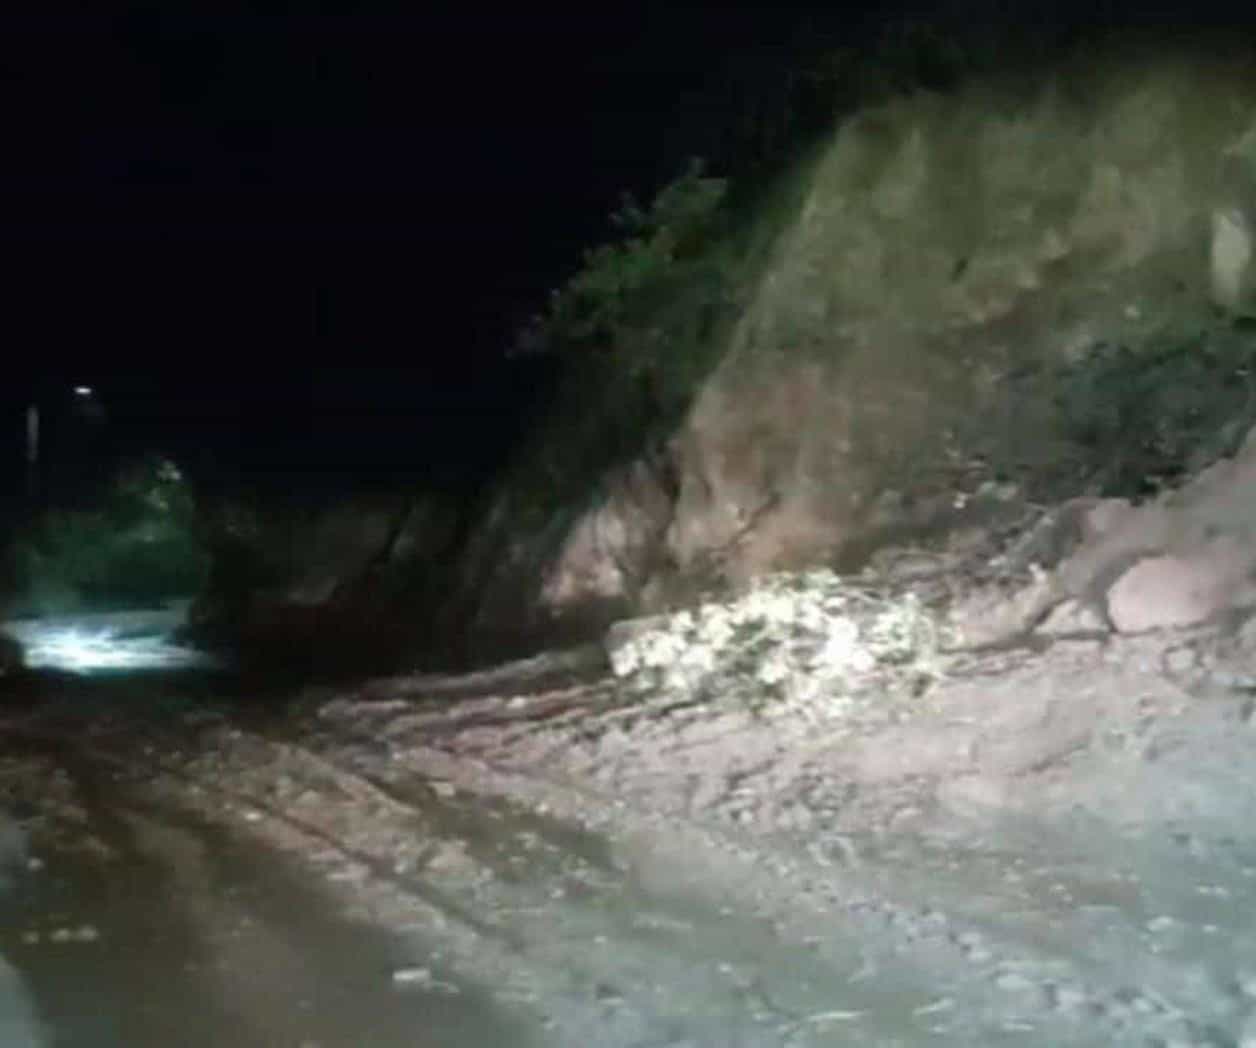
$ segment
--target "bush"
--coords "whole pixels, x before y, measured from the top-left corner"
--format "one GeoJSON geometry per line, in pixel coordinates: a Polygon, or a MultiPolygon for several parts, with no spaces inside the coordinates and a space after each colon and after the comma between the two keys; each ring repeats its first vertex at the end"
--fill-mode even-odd
{"type": "Polygon", "coordinates": [[[580,270],[552,295],[544,316],[535,319],[522,338],[527,348],[563,351],[575,348],[611,348],[622,341],[626,327],[649,320],[655,300],[671,285],[683,284],[688,274],[686,264],[699,258],[718,232],[721,218],[720,206],[726,190],[725,180],[705,177],[703,161],[694,159],[685,173],[660,191],[647,211],[629,194],[625,194],[620,209],[610,217],[614,226],[623,232],[623,239],[585,251],[580,270]]]}
{"type": "Polygon", "coordinates": [[[551,354],[560,368],[555,394],[543,424],[512,464],[508,486],[515,494],[521,518],[548,532],[556,505],[574,508],[597,495],[599,480],[613,467],[645,456],[677,422],[724,345],[740,272],[729,244],[729,221],[724,204],[726,180],[706,177],[703,161],[694,159],[682,175],[659,191],[647,209],[626,194],[611,222],[623,233],[621,239],[586,252],[582,268],[551,297],[545,316],[536,317],[520,338],[520,351],[551,354]]]}
{"type": "Polygon", "coordinates": [[[92,510],[48,508],[18,536],[10,551],[18,591],[15,602],[19,611],[48,614],[77,610],[86,605],[115,606],[148,603],[192,593],[200,587],[207,569],[206,557],[192,534],[193,508],[190,492],[174,464],[153,456],[122,467],[102,504],[92,510]]]}
{"type": "MultiPolygon", "coordinates": [[[[1218,458],[1234,453],[1247,430],[1256,423],[1256,344],[1250,334],[1227,328],[1205,328],[1187,332],[1167,332],[1138,348],[1101,342],[1074,361],[1046,366],[1013,382],[1009,392],[1012,422],[1044,408],[1052,438],[1018,461],[1009,461],[997,450],[989,456],[996,470],[1048,498],[1085,493],[1142,498],[1170,486],[1218,458]]],[[[1003,448],[1017,446],[1009,439],[1003,448]]]]}

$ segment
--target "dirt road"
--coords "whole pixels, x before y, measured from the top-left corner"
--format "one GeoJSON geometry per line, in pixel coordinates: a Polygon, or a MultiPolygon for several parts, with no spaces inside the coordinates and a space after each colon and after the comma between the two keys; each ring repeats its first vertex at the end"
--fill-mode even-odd
{"type": "Polygon", "coordinates": [[[916,709],[887,702],[830,721],[624,696],[595,652],[556,654],[472,676],[402,678],[306,692],[281,715],[206,679],[63,679],[45,685],[38,708],[8,710],[0,727],[0,797],[23,828],[33,863],[0,901],[0,951],[25,982],[41,1023],[40,1045],[476,1046],[1167,1045],[1256,1045],[1256,879],[1251,698],[1227,673],[1235,654],[1209,638],[1184,639],[1211,690],[1165,675],[1147,642],[1120,640],[974,658],[916,709]]]}

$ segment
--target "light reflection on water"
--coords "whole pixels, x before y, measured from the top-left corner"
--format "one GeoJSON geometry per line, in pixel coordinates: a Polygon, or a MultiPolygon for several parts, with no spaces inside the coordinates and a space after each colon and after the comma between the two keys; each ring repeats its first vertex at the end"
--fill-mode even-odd
{"type": "Polygon", "coordinates": [[[214,668],[220,664],[211,654],[175,643],[172,635],[185,620],[186,602],[180,601],[155,610],[51,616],[10,621],[0,627],[23,645],[27,667],[34,669],[49,669],[88,675],[99,672],[126,670],[202,668],[214,668]]]}

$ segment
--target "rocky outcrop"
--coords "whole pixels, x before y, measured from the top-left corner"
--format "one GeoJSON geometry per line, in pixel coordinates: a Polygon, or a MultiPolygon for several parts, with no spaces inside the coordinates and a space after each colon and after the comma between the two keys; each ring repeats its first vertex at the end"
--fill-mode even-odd
{"type": "MultiPolygon", "coordinates": [[[[949,94],[921,92],[852,114],[804,171],[801,201],[752,286],[737,289],[742,308],[717,367],[697,390],[679,426],[638,458],[617,461],[594,490],[481,491],[455,508],[435,502],[398,527],[405,501],[337,499],[306,511],[265,510],[248,526],[214,525],[215,573],[194,614],[199,629],[226,622],[309,649],[314,632],[419,635],[448,655],[464,645],[496,658],[533,645],[594,636],[614,619],[666,609],[775,571],[828,565],[850,574],[870,564],[879,548],[993,529],[973,506],[1018,519],[1034,508],[991,462],[991,449],[1026,476],[1058,468],[1058,403],[1008,395],[1020,375],[1086,357],[1099,344],[1137,347],[1180,330],[1234,330],[1254,308],[1250,225],[1256,217],[1256,85],[1245,62],[1218,49],[1151,51],[1131,45],[974,82],[949,94]]],[[[1051,567],[1011,599],[1000,590],[997,616],[961,613],[972,642],[1028,629],[1067,631],[1085,623],[1130,631],[1194,622],[1247,599],[1247,537],[1231,529],[1242,508],[1226,495],[1198,496],[1225,519],[1221,534],[1184,511],[1098,500],[1061,468],[1062,481],[1039,504],[1069,503],[1043,535],[1051,555],[1022,557],[1051,567]]]]}
{"type": "Polygon", "coordinates": [[[737,332],[729,355],[699,397],[676,443],[682,487],[666,547],[682,566],[733,540],[751,516],[762,513],[730,561],[740,574],[824,559],[858,535],[883,489],[911,490],[955,476],[973,411],[987,411],[986,425],[1029,447],[1045,435],[1041,418],[1000,416],[1001,377],[1036,361],[1069,359],[1100,341],[1136,346],[1159,331],[1208,316],[1211,301],[1239,313],[1252,306],[1250,250],[1242,232],[1256,215],[1256,169],[1244,161],[1256,131],[1250,119],[1256,86],[1242,68],[1217,55],[1088,57],[1030,83],[976,86],[951,98],[918,95],[859,115],[845,124],[816,168],[807,201],[737,332]]]}
{"type": "Polygon", "coordinates": [[[1055,562],[1033,564],[1033,580],[1012,593],[998,587],[970,594],[954,605],[952,622],[961,643],[974,647],[990,646],[1037,632],[1047,635],[1130,633],[1195,626],[1256,606],[1256,429],[1252,430],[1236,455],[1217,462],[1180,487],[1137,506],[1118,499],[1075,500],[1047,517],[1051,530],[1076,532],[1070,549],[1055,562]]]}
{"type": "MultiPolygon", "coordinates": [[[[1253,307],[1252,259],[1246,231],[1256,214],[1255,83],[1241,58],[1216,49],[1146,50],[1133,44],[1107,54],[1091,51],[1042,68],[975,83],[950,95],[922,93],[857,113],[844,123],[812,167],[801,207],[751,294],[721,363],[700,390],[665,452],[670,483],[642,498],[631,466],[607,480],[608,497],[552,514],[557,529],[510,558],[525,565],[508,603],[544,618],[578,617],[593,608],[660,610],[701,590],[738,585],[763,572],[828,564],[856,570],[879,545],[964,526],[954,509],[997,474],[981,472],[990,447],[1028,472],[1054,467],[1057,406],[1031,397],[1008,405],[1009,384],[1022,372],[1081,359],[1097,344],[1137,346],[1173,331],[1227,324],[1253,307]]],[[[1203,567],[1166,561],[1137,568],[1113,593],[1111,611],[1128,629],[1152,620],[1129,610],[1174,572],[1188,572],[1202,588],[1173,614],[1189,618],[1221,602],[1232,555],[1218,549],[1199,555],[1216,568],[1218,582],[1203,584],[1203,567]]]]}
{"type": "MultiPolygon", "coordinates": [[[[614,675],[649,693],[667,692],[680,704],[699,701],[829,711],[845,709],[865,694],[882,703],[888,694],[925,690],[957,668],[1015,652],[1098,651],[1097,642],[1136,634],[1167,654],[1182,636],[1230,637],[1250,647],[1256,600],[1256,431],[1254,427],[1236,454],[1209,467],[1180,487],[1139,505],[1117,499],[1075,499],[1005,532],[990,527],[966,548],[939,549],[928,559],[919,550],[884,550],[858,575],[841,577],[827,570],[763,575],[732,598],[708,601],[690,609],[615,623],[603,641],[614,675]]],[[[1173,669],[1178,674],[1194,669],[1191,655],[1173,669]]]]}

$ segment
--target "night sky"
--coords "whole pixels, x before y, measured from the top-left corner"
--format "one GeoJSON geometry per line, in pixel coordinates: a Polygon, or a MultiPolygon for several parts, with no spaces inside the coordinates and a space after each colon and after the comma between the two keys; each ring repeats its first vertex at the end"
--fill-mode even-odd
{"type": "Polygon", "coordinates": [[[413,432],[411,444],[452,431],[455,443],[487,440],[545,378],[503,360],[512,333],[578,262],[581,250],[609,234],[607,219],[625,189],[645,197],[682,170],[689,155],[714,153],[730,91],[746,94],[812,31],[802,11],[626,5],[624,12],[470,8],[423,15],[371,15],[190,14],[187,4],[114,8],[123,15],[26,14],[6,26],[5,244],[17,268],[5,286],[5,416],[37,394],[57,400],[76,381],[96,387],[116,430],[178,432],[183,443],[287,444],[297,457],[315,433],[342,458],[374,454],[413,432]]]}
{"type": "Polygon", "coordinates": [[[21,316],[10,321],[30,349],[92,362],[99,372],[185,353],[202,366],[263,359],[283,368],[319,355],[406,361],[458,372],[497,358],[509,330],[578,259],[580,248],[606,233],[605,218],[624,188],[646,193],[680,170],[688,153],[704,151],[711,115],[701,108],[721,77],[753,73],[795,29],[786,15],[673,13],[634,4],[631,13],[488,12],[481,16],[170,16],[155,4],[122,17],[24,17],[6,40],[11,120],[2,180],[9,210],[6,236],[21,255],[21,286],[12,288],[21,316]],[[724,49],[741,50],[742,70],[724,69],[724,49]]]}
{"type": "MultiPolygon", "coordinates": [[[[118,427],[179,433],[184,443],[204,447],[218,439],[308,446],[316,432],[327,447],[388,447],[411,426],[414,444],[442,432],[466,443],[512,413],[541,379],[503,362],[511,332],[576,265],[582,248],[608,235],[607,217],[624,189],[646,199],[693,155],[719,156],[731,106],[769,90],[807,49],[866,40],[897,8],[632,4],[579,9],[453,5],[423,16],[366,5],[371,14],[290,15],[279,5],[207,5],[153,4],[112,7],[112,13],[9,16],[3,40],[5,89],[4,243],[12,265],[3,296],[5,407],[78,381],[95,385],[118,427]]],[[[963,18],[1008,17],[1009,6],[986,0],[963,18]]],[[[1042,5],[1048,25],[1061,8],[1042,5]]]]}

